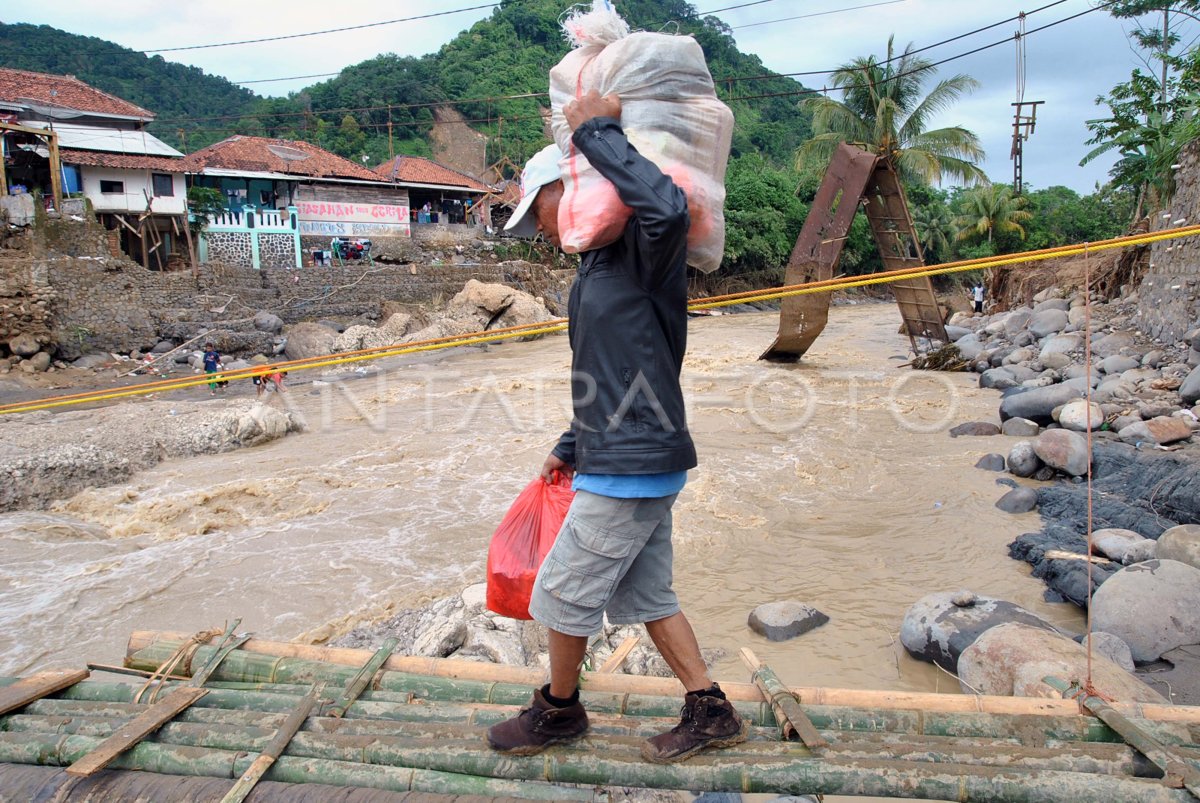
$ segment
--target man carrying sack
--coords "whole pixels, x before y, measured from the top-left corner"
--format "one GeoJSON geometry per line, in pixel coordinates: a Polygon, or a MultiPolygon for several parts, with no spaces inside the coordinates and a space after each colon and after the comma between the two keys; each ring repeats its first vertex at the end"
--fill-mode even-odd
{"type": "MultiPolygon", "coordinates": [[[[514,718],[490,728],[486,737],[494,750],[513,755],[534,755],[551,745],[581,738],[588,729],[588,717],[579,699],[578,679],[589,638],[600,631],[605,613],[613,624],[643,623],[656,646],[687,691],[679,725],[645,742],[642,757],[655,764],[681,761],[703,749],[731,746],[746,740],[746,725],[709,676],[693,631],[672,589],[672,505],[698,460],[687,427],[679,378],[686,345],[686,271],[689,218],[686,197],[673,181],[629,143],[620,124],[621,102],[616,95],[600,96],[594,89],[563,108],[575,147],[612,186],[632,214],[621,237],[607,246],[584,252],[569,302],[574,419],[541,468],[547,483],[555,471],[574,476],[576,495],[554,545],[537,573],[529,613],[549,629],[551,682],[534,692],[531,705],[514,718]]],[[[522,175],[523,198],[505,228],[521,237],[539,233],[559,248],[559,206],[564,194],[558,146],[551,145],[530,159],[522,175]]]]}

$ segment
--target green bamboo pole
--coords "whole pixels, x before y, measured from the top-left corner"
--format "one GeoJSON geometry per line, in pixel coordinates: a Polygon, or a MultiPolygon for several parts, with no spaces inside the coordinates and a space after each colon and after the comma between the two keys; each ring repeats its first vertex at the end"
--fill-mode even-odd
{"type": "MultiPolygon", "coordinates": [[[[1151,763],[1126,746],[1082,743],[1044,748],[1033,748],[987,740],[923,739],[915,742],[904,736],[889,734],[852,735],[848,741],[828,746],[821,755],[843,759],[876,759],[883,755],[895,761],[1001,767],[1155,777],[1159,775],[1151,763]]],[[[442,726],[432,730],[408,725],[386,732],[376,729],[338,728],[333,718],[323,718],[292,738],[285,753],[298,757],[373,762],[372,757],[385,748],[408,747],[414,740],[477,745],[482,741],[482,729],[442,726]]],[[[235,722],[217,723],[171,722],[153,735],[156,742],[229,750],[259,751],[274,733],[273,728],[235,722]]],[[[104,738],[123,723],[122,719],[13,715],[0,722],[0,727],[9,732],[81,735],[104,738]]],[[[723,761],[766,761],[808,758],[813,754],[806,746],[792,742],[752,741],[711,755],[723,761]]],[[[592,746],[610,758],[622,755],[626,761],[639,762],[640,740],[591,734],[592,746]]]]}
{"type": "MultiPolygon", "coordinates": [[[[1026,742],[1046,740],[1122,742],[1118,735],[1098,720],[1088,717],[1014,716],[945,712],[885,711],[877,712],[829,706],[804,706],[805,710],[818,729],[824,730],[904,732],[924,735],[996,738],[1019,738],[1026,742]]],[[[447,708],[440,700],[413,705],[363,699],[375,693],[369,691],[347,711],[349,718],[400,719],[434,721],[453,721],[470,716],[470,704],[459,704],[460,708],[447,708]]],[[[214,708],[232,708],[280,713],[290,710],[301,695],[213,688],[196,706],[214,708]]],[[[88,681],[76,685],[58,694],[60,698],[76,700],[97,700],[111,702],[132,702],[133,686],[120,683],[104,683],[88,681]]],[[[1142,722],[1162,738],[1177,743],[1189,741],[1186,731],[1178,725],[1142,722]]],[[[512,714],[507,713],[494,719],[485,714],[475,720],[481,724],[490,724],[512,714]]],[[[674,718],[676,710],[661,710],[659,718],[674,718]]],[[[596,713],[607,714],[619,713],[602,707],[596,713]]],[[[774,723],[771,715],[765,727],[774,723]]]]}
{"type": "MultiPolygon", "coordinates": [[[[326,760],[284,757],[274,764],[266,775],[266,779],[288,783],[319,783],[333,786],[371,788],[393,791],[416,791],[457,795],[501,796],[548,800],[592,800],[592,791],[523,781],[507,781],[441,771],[366,765],[326,760]]],[[[252,763],[253,757],[239,752],[142,742],[115,760],[110,768],[153,772],[169,775],[238,778],[252,763]]],[[[83,736],[42,737],[26,734],[0,733],[0,762],[68,766],[95,748],[102,740],[83,736]]]]}

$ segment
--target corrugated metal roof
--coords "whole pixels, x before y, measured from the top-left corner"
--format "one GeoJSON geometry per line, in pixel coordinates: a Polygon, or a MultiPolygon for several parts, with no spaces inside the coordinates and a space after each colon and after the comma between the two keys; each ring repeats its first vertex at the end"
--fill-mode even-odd
{"type": "MultiPolygon", "coordinates": [[[[52,128],[58,136],[59,147],[80,150],[88,150],[144,156],[182,157],[183,154],[150,134],[142,131],[124,131],[106,127],[61,123],[55,123],[52,128]]],[[[51,128],[48,123],[36,121],[26,121],[21,124],[31,128],[51,128]]]]}

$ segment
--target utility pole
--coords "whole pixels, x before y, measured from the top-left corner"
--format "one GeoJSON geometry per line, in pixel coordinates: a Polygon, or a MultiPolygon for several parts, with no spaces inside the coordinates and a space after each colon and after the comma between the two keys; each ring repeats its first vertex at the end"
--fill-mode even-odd
{"type": "Polygon", "coordinates": [[[187,139],[186,130],[181,127],[177,129],[177,134],[180,138],[181,142],[182,150],[186,155],[187,151],[187,139]]]}
{"type": "Polygon", "coordinates": [[[389,161],[395,157],[393,142],[393,133],[392,108],[389,103],[387,108],[388,112],[388,119],[387,124],[389,148],[389,161]]]}
{"type": "Polygon", "coordinates": [[[1024,100],[1026,77],[1025,19],[1023,11],[1019,16],[1021,25],[1013,37],[1016,44],[1016,101],[1012,104],[1014,111],[1012,143],[1010,157],[1014,164],[1013,194],[1019,196],[1023,191],[1023,143],[1035,131],[1037,107],[1044,101],[1028,101],[1024,100]]]}

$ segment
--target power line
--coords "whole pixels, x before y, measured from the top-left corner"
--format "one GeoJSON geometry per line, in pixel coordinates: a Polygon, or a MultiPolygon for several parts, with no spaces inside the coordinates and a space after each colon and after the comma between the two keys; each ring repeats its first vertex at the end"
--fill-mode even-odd
{"type": "Polygon", "coordinates": [[[278,82],[307,79],[330,77],[340,75],[342,71],[329,73],[305,75],[266,79],[259,79],[232,81],[231,83],[238,84],[252,84],[272,82],[278,82]]]}
{"type": "Polygon", "coordinates": [[[836,9],[771,20],[733,26],[729,27],[735,30],[809,18],[829,15],[905,2],[907,0],[886,0],[878,2],[862,5],[836,9]]]}
{"type": "Polygon", "coordinates": [[[142,50],[141,52],[148,54],[184,51],[278,41],[377,27],[399,23],[422,20],[465,12],[498,7],[500,3],[485,4],[384,21],[297,34],[283,35],[246,40],[142,50]]]}

